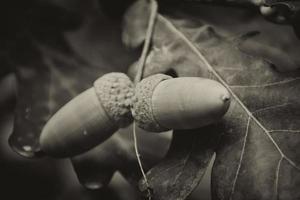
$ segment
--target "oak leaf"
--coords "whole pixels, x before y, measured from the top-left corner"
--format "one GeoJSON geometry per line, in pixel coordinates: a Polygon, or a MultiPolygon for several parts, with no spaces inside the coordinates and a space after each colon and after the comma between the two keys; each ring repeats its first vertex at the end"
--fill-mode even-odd
{"type": "MultiPolygon", "coordinates": [[[[152,40],[152,49],[147,58],[144,75],[147,76],[153,73],[175,71],[178,76],[199,76],[214,79],[220,82],[228,89],[232,96],[232,101],[228,112],[220,123],[218,130],[221,139],[217,141],[217,146],[213,145],[200,152],[202,145],[198,145],[199,150],[192,145],[197,139],[192,139],[193,143],[187,139],[180,142],[174,142],[167,157],[163,161],[148,172],[149,183],[153,191],[154,199],[183,199],[187,197],[201,179],[201,175],[196,177],[195,174],[202,174],[206,167],[202,165],[209,157],[202,158],[202,162],[195,159],[210,150],[216,152],[216,158],[212,173],[212,199],[300,199],[300,194],[297,189],[300,183],[300,156],[296,149],[300,142],[299,133],[300,106],[299,102],[300,94],[300,72],[296,70],[288,73],[279,73],[272,64],[260,58],[243,53],[239,48],[244,39],[252,34],[247,34],[241,37],[226,37],[216,32],[214,28],[204,23],[196,17],[173,11],[169,13],[158,14],[152,40]],[[198,163],[199,168],[184,164],[178,167],[188,159],[188,163],[198,163]],[[188,157],[195,151],[197,156],[188,157]],[[182,152],[181,146],[186,146],[182,152]],[[177,156],[184,153],[184,156],[177,156]]],[[[199,131],[198,137],[203,137],[202,134],[210,135],[214,131],[199,131]]],[[[146,188],[145,182],[142,181],[142,189],[146,188]]],[[[178,132],[174,132],[174,139],[178,132]]]]}

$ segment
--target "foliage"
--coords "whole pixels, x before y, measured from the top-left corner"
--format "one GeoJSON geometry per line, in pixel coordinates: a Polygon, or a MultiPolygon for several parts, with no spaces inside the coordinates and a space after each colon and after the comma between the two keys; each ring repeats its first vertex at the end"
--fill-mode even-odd
{"type": "MultiPolygon", "coordinates": [[[[219,1],[213,1],[208,5],[201,1],[159,1],[159,13],[156,18],[154,32],[151,41],[151,49],[146,59],[144,77],[157,73],[167,73],[176,76],[197,76],[209,78],[219,81],[230,91],[232,98],[230,109],[221,122],[210,126],[188,131],[174,130],[171,145],[165,157],[159,152],[165,152],[170,138],[163,136],[148,137],[148,133],[140,133],[143,163],[148,170],[147,176],[152,192],[152,199],[186,199],[201,181],[209,163],[215,153],[216,157],[212,171],[212,199],[299,199],[300,169],[299,153],[296,149],[299,144],[300,95],[299,48],[299,7],[299,2],[267,1],[263,5],[272,5],[287,18],[286,23],[292,25],[296,31],[289,27],[270,23],[254,12],[255,4],[251,1],[232,1],[233,8],[218,6],[219,1]]],[[[91,87],[94,80],[105,73],[113,71],[126,71],[129,65],[128,73],[133,77],[136,72],[136,65],[132,63],[136,60],[144,40],[150,12],[150,3],[146,0],[135,1],[125,12],[131,1],[123,2],[122,9],[117,11],[106,1],[93,1],[89,3],[81,1],[64,1],[65,4],[49,1],[34,0],[19,4],[18,10],[14,11],[14,3],[5,5],[7,12],[1,12],[14,23],[4,24],[8,34],[1,35],[1,41],[6,42],[1,48],[1,61],[5,67],[1,74],[6,74],[10,71],[15,71],[18,84],[17,102],[15,112],[14,129],[9,141],[12,148],[21,155],[32,158],[43,156],[38,143],[40,132],[47,121],[59,108],[85,89],[91,87]]],[[[80,182],[90,189],[99,189],[108,184],[113,174],[117,169],[132,184],[145,192],[147,187],[139,172],[131,138],[124,136],[132,131],[127,128],[122,134],[118,133],[94,149],[71,159],[80,182]]]]}

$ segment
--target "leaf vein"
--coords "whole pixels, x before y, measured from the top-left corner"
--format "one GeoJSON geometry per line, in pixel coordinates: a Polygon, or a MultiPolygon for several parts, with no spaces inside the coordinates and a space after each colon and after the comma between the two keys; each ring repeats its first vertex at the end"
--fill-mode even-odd
{"type": "Polygon", "coordinates": [[[280,129],[277,129],[273,130],[269,130],[269,133],[278,132],[283,132],[296,133],[300,133],[300,130],[295,130],[289,129],[291,130],[287,129],[286,130],[280,129]]]}
{"type": "Polygon", "coordinates": [[[300,171],[300,167],[298,166],[296,166],[298,165],[294,163],[291,159],[284,155],[283,154],[284,159],[292,166],[299,171],[300,171]]]}
{"type": "MultiPolygon", "coordinates": [[[[300,168],[290,159],[284,154],[267,129],[259,122],[257,118],[253,116],[253,115],[239,98],[233,91],[229,85],[226,82],[216,71],[210,64],[206,58],[201,53],[195,45],[193,45],[191,41],[181,32],[167,19],[161,15],[160,14],[156,17],[160,20],[172,31],[179,36],[204,63],[207,67],[210,72],[214,74],[217,79],[224,85],[231,94],[233,97],[248,115],[250,119],[251,119],[260,127],[270,140],[280,154],[282,156],[292,165],[299,170],[300,170],[300,168]]],[[[277,82],[270,84],[265,84],[265,86],[283,84],[287,82],[291,82],[293,81],[300,80],[300,77],[296,77],[298,78],[291,79],[284,81],[277,82]]]]}
{"type": "Polygon", "coordinates": [[[254,114],[265,111],[274,109],[287,106],[287,105],[291,105],[291,103],[284,103],[282,104],[275,105],[273,106],[269,106],[264,108],[258,109],[252,112],[252,114],[254,114]]]}
{"type": "Polygon", "coordinates": [[[279,161],[276,169],[275,180],[275,196],[277,200],[278,198],[278,188],[279,176],[281,165],[282,159],[283,161],[283,157],[282,155],[279,161]]]}
{"type": "Polygon", "coordinates": [[[250,123],[251,120],[250,117],[248,117],[246,129],[244,139],[241,153],[240,158],[237,169],[233,182],[233,183],[230,195],[230,200],[232,197],[232,196],[234,193],[235,188],[237,180],[241,166],[245,151],[246,144],[248,136],[250,123]]]}
{"type": "Polygon", "coordinates": [[[258,85],[230,85],[231,88],[259,88],[268,87],[282,85],[290,83],[296,81],[300,80],[300,77],[296,77],[296,78],[280,81],[266,84],[258,85]]]}

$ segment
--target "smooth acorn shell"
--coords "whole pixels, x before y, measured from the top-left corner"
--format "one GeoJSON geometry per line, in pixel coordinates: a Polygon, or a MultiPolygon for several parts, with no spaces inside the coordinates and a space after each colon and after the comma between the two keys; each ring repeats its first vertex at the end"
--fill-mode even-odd
{"type": "Polygon", "coordinates": [[[108,116],[102,105],[101,105],[95,92],[94,88],[90,88],[75,98],[58,111],[48,122],[43,129],[40,139],[40,143],[43,151],[50,155],[57,157],[63,157],[74,156],[90,149],[106,139],[119,128],[108,116]]]}
{"type": "Polygon", "coordinates": [[[121,73],[111,73],[103,76],[95,81],[94,87],[85,91],[73,99],[64,106],[48,121],[43,130],[40,139],[40,144],[43,151],[48,154],[55,157],[68,157],[80,154],[94,147],[102,142],[112,135],[119,127],[123,127],[129,125],[133,119],[130,113],[130,106],[133,94],[133,84],[125,74],[121,73]]]}
{"type": "Polygon", "coordinates": [[[140,127],[150,131],[158,132],[173,129],[194,129],[214,123],[222,118],[228,109],[230,104],[230,94],[224,86],[218,82],[208,79],[196,77],[189,77],[171,78],[164,75],[155,75],[141,82],[137,87],[135,96],[136,96],[135,104],[133,107],[133,115],[140,127]],[[144,94],[140,95],[141,91],[148,91],[146,95],[144,94]],[[145,117],[145,112],[150,113],[145,117]]]}
{"type": "Polygon", "coordinates": [[[213,80],[201,78],[184,77],[182,78],[178,78],[162,81],[154,90],[152,98],[152,106],[154,117],[162,126],[172,129],[192,129],[197,128],[211,124],[220,119],[226,112],[229,106],[230,95],[223,85],[213,80]]]}

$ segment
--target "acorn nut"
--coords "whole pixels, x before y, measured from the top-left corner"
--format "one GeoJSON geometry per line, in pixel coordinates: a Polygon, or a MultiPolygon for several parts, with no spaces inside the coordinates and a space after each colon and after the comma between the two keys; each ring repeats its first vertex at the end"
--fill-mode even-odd
{"type": "Polygon", "coordinates": [[[226,88],[223,85],[216,81],[208,79],[196,77],[185,77],[175,78],[162,74],[157,74],[144,79],[139,83],[137,84],[135,94],[132,110],[132,114],[138,126],[146,130],[154,132],[159,132],[174,129],[193,129],[208,125],[220,120],[227,111],[230,104],[230,95],[226,88]]]}
{"type": "Polygon", "coordinates": [[[122,73],[110,73],[101,77],[94,82],[94,86],[80,94],[65,105],[48,121],[44,128],[40,137],[40,144],[43,151],[50,155],[57,157],[68,157],[80,154],[94,147],[105,140],[118,130],[119,127],[124,127],[130,124],[133,119],[131,115],[130,108],[131,103],[134,92],[134,86],[128,76],[122,73]]]}

